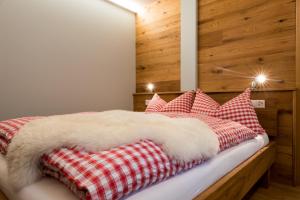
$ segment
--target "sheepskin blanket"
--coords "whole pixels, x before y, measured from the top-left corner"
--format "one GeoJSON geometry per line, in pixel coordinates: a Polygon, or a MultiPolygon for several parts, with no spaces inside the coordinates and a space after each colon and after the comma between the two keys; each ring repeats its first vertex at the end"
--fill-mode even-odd
{"type": "Polygon", "coordinates": [[[137,142],[142,139],[149,139],[162,146],[167,155],[177,160],[187,162],[204,158],[210,158],[216,155],[219,150],[219,142],[216,134],[203,122],[197,119],[187,118],[172,118],[158,114],[149,114],[117,110],[97,113],[83,114],[74,114],[49,117],[35,120],[25,125],[15,137],[9,147],[7,156],[9,173],[10,179],[14,188],[19,189],[38,180],[41,176],[39,169],[39,162],[42,155],[48,153],[57,148],[80,146],[90,151],[100,151],[105,150],[125,144],[137,142]]]}

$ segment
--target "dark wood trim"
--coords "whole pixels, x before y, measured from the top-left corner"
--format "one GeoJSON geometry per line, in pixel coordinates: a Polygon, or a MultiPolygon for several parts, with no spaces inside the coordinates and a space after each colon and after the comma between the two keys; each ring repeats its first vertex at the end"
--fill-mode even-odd
{"type": "MultiPolygon", "coordinates": [[[[295,88],[288,88],[284,89],[278,88],[266,88],[262,89],[255,89],[251,91],[254,92],[279,92],[290,91],[294,91],[297,89],[295,88]]],[[[204,91],[204,92],[209,94],[214,93],[236,93],[245,91],[243,90],[227,90],[225,91],[220,90],[216,91],[204,91]]]]}
{"type": "MultiPolygon", "coordinates": [[[[291,88],[285,89],[276,88],[270,89],[266,88],[264,89],[260,89],[252,90],[252,92],[270,92],[274,91],[278,92],[285,91],[294,91],[298,90],[295,88],[291,88]]],[[[161,92],[145,93],[147,92],[141,93],[133,93],[134,96],[141,95],[154,95],[155,93],[160,94],[181,94],[187,91],[173,91],[171,92],[161,92]]],[[[204,92],[209,94],[214,93],[231,93],[242,92],[245,90],[229,90],[223,91],[219,90],[221,91],[204,91],[204,92]]]]}
{"type": "Polygon", "coordinates": [[[271,170],[270,169],[268,170],[267,171],[262,177],[261,180],[262,187],[267,189],[268,187],[269,189],[270,183],[270,178],[271,170]]]}
{"type": "Polygon", "coordinates": [[[0,190],[0,200],[8,200],[8,199],[4,193],[0,190]]]}
{"type": "Polygon", "coordinates": [[[161,92],[147,93],[134,93],[133,96],[144,95],[154,95],[155,93],[158,94],[181,94],[185,92],[186,91],[177,91],[173,92],[161,92]]]}
{"type": "Polygon", "coordinates": [[[299,113],[299,92],[295,91],[294,93],[293,91],[293,110],[297,112],[293,112],[294,123],[293,124],[293,161],[294,159],[293,165],[294,177],[293,184],[295,185],[299,185],[300,183],[300,169],[299,171],[300,163],[300,159],[296,159],[300,157],[300,145],[298,145],[296,144],[300,144],[300,138],[298,133],[297,133],[300,127],[299,126],[299,117],[297,117],[297,113],[299,113]],[[298,102],[298,107],[297,105],[298,102]]]}
{"type": "Polygon", "coordinates": [[[300,185],[300,158],[299,160],[300,154],[300,136],[298,132],[300,131],[300,116],[299,118],[300,112],[300,0],[296,0],[296,86],[297,90],[294,94],[294,108],[296,112],[295,111],[294,117],[295,121],[294,126],[294,130],[293,151],[293,158],[295,161],[293,166],[295,175],[294,176],[294,181],[293,181],[295,185],[300,185]]]}

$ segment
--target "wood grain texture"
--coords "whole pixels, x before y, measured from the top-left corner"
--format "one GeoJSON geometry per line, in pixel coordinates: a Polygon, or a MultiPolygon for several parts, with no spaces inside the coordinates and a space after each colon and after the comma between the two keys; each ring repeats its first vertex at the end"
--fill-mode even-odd
{"type": "Polygon", "coordinates": [[[250,86],[251,80],[246,78],[237,77],[230,72],[214,70],[219,67],[240,72],[244,76],[252,77],[256,75],[260,72],[264,72],[268,77],[285,81],[282,83],[272,82],[268,82],[267,88],[286,88],[295,87],[295,69],[296,27],[296,2],[293,0],[229,0],[213,1],[199,0],[199,50],[198,48],[199,61],[198,78],[199,76],[198,86],[207,91],[223,91],[235,89],[243,89],[250,86]]]}
{"type": "MultiPolygon", "coordinates": [[[[275,136],[273,139],[277,142],[277,153],[275,163],[271,171],[272,179],[283,183],[292,184],[295,177],[296,169],[294,165],[297,159],[294,155],[296,146],[293,145],[294,137],[293,127],[294,123],[293,100],[294,102],[294,90],[286,91],[284,90],[280,91],[270,91],[266,92],[262,91],[252,92],[252,99],[266,99],[266,109],[256,109],[257,114],[260,122],[270,136],[270,137],[275,136]]],[[[146,107],[145,102],[146,99],[150,99],[154,95],[145,93],[143,94],[134,94],[134,111],[144,111],[146,107]]],[[[210,92],[209,95],[221,104],[228,100],[239,94],[238,92],[210,92]]],[[[164,92],[166,93],[159,93],[160,96],[168,102],[183,93],[181,92],[174,92],[170,93],[164,92]]]]}
{"type": "Polygon", "coordinates": [[[146,7],[145,12],[140,15],[137,15],[136,30],[136,73],[136,92],[142,92],[146,91],[146,86],[149,82],[154,83],[156,87],[156,91],[176,91],[180,90],[180,0],[158,0],[146,7]]]}
{"type": "Polygon", "coordinates": [[[194,199],[195,200],[225,200],[232,199],[239,200],[243,198],[252,187],[263,175],[271,166],[274,161],[276,153],[275,143],[271,142],[269,145],[263,148],[247,160],[234,169],[229,173],[216,182],[194,199]]]}
{"type": "Polygon", "coordinates": [[[262,188],[262,187],[257,188],[249,198],[245,199],[246,200],[299,200],[300,198],[300,186],[296,187],[285,185],[277,183],[271,182],[270,187],[266,188],[262,188]]]}
{"type": "MultiPolygon", "coordinates": [[[[239,72],[245,76],[252,77],[262,72],[274,79],[284,80],[283,84],[269,81],[266,87],[283,89],[295,87],[296,81],[295,69],[296,63],[296,0],[223,0],[219,1],[211,0],[199,0],[198,39],[198,50],[199,62],[198,69],[198,86],[207,91],[218,91],[244,89],[250,85],[251,79],[236,77],[227,72],[214,69],[221,67],[239,72]]],[[[151,82],[155,84],[157,91],[180,91],[180,0],[158,0],[148,6],[143,14],[137,16],[137,63],[136,78],[137,92],[145,92],[147,83],[151,82]]]]}

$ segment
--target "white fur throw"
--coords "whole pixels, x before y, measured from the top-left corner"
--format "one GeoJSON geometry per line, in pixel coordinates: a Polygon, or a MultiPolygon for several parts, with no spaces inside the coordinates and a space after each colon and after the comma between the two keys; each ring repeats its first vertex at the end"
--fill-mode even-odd
{"type": "Polygon", "coordinates": [[[195,159],[210,158],[216,155],[219,150],[219,142],[216,134],[203,122],[197,119],[185,118],[171,118],[157,114],[148,114],[125,111],[108,111],[104,112],[87,114],[74,114],[49,117],[32,121],[23,127],[13,140],[9,147],[7,157],[9,174],[12,184],[16,189],[20,189],[25,186],[34,182],[40,178],[39,164],[39,160],[42,155],[46,153],[50,153],[53,149],[61,147],[72,147],[78,145],[92,151],[98,151],[105,150],[125,144],[136,142],[142,139],[149,139],[162,146],[165,152],[170,156],[181,161],[191,161],[195,159]]]}

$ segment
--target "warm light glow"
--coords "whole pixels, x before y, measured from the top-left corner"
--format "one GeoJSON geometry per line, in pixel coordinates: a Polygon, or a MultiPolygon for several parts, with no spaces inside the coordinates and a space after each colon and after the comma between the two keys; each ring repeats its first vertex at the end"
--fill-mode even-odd
{"type": "Polygon", "coordinates": [[[150,83],[148,84],[147,85],[147,89],[151,92],[153,92],[155,87],[154,84],[150,83]]]}
{"type": "Polygon", "coordinates": [[[256,82],[260,84],[264,84],[265,83],[267,79],[265,75],[263,74],[259,74],[255,79],[256,82]]]}
{"type": "Polygon", "coordinates": [[[142,7],[135,2],[134,2],[131,0],[107,0],[113,3],[126,9],[136,13],[141,13],[143,9],[142,7]]]}

